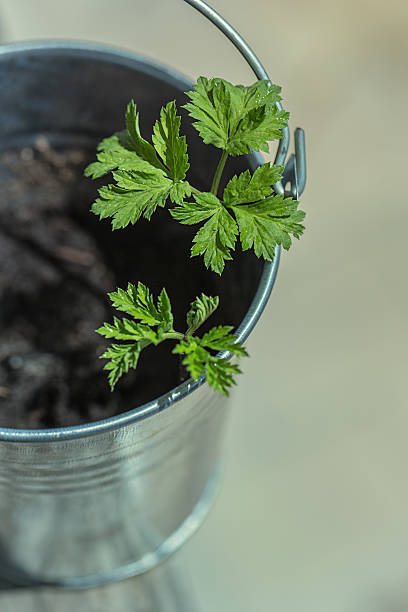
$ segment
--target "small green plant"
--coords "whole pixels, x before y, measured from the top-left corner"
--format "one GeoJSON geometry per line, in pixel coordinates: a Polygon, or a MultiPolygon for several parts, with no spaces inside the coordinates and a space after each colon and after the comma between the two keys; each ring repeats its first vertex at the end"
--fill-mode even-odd
{"type": "MultiPolygon", "coordinates": [[[[201,192],[186,179],[189,166],[186,138],[180,135],[181,118],[177,113],[175,100],[163,107],[153,127],[152,144],[142,137],[139,127],[139,114],[133,101],[127,106],[125,130],[103,140],[98,147],[97,160],[87,167],[85,175],[96,179],[111,172],[115,183],[99,188],[99,196],[91,209],[100,219],[111,218],[113,230],[134,224],[142,217],[149,220],[158,207],[169,206],[169,212],[176,221],[188,225],[202,224],[193,238],[191,256],[203,256],[205,266],[220,276],[239,239],[243,251],[253,249],[257,256],[273,262],[277,244],[289,249],[292,236],[299,238],[305,228],[300,224],[305,215],[298,208],[298,201],[273,192],[273,185],[282,178],[283,167],[264,162],[251,176],[249,169],[229,180],[220,197],[218,193],[221,178],[228,156],[244,155],[254,150],[268,152],[268,141],[280,139],[290,114],[277,108],[280,88],[265,81],[258,81],[251,86],[233,85],[225,80],[200,77],[191,91],[186,94],[191,101],[184,105],[204,143],[221,149],[222,153],[209,192],[201,192]]],[[[174,331],[170,299],[163,288],[155,304],[149,289],[140,283],[136,286],[129,283],[127,290],[119,289],[110,295],[113,306],[132,318],[115,319],[112,324],[105,323],[97,332],[106,337],[122,342],[107,349],[101,357],[109,360],[105,366],[109,373],[109,382],[112,390],[122,374],[137,366],[140,353],[147,346],[169,340],[178,341],[172,352],[184,356],[182,363],[195,381],[205,374],[210,387],[226,395],[240,369],[225,358],[212,354],[226,351],[237,356],[247,355],[246,351],[233,334],[231,326],[216,326],[199,338],[195,333],[218,306],[218,298],[202,295],[194,300],[188,313],[185,332],[174,331]]]]}

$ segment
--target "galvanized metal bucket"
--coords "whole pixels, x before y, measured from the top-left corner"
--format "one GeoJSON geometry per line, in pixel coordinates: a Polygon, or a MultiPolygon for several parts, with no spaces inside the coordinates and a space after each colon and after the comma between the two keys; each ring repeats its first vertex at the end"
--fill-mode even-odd
{"type": "MultiPolygon", "coordinates": [[[[215,495],[220,467],[220,448],[228,403],[201,381],[187,382],[149,403],[110,419],[69,428],[49,430],[1,429],[0,434],[0,575],[21,584],[49,584],[70,587],[83,587],[120,579],[146,571],[177,549],[201,523],[215,495]]],[[[45,133],[58,144],[86,144],[114,131],[121,125],[123,108],[132,97],[146,109],[151,105],[156,108],[170,99],[179,98],[192,83],[169,69],[128,52],[92,45],[59,42],[10,45],[0,47],[0,141],[2,149],[24,146],[39,134],[45,133]]],[[[279,261],[279,248],[274,263],[263,266],[255,295],[247,295],[247,313],[237,331],[243,341],[257,322],[272,289],[279,261]]],[[[288,135],[287,131],[278,153],[278,162],[282,163],[287,151],[288,135]]],[[[239,36],[234,41],[248,60],[248,48],[239,36]]],[[[220,27],[227,23],[213,12],[208,17],[220,27]]],[[[208,8],[203,2],[189,2],[204,13],[208,8]]],[[[255,61],[249,56],[257,76],[265,76],[255,61]]],[[[259,160],[253,156],[245,163],[253,167],[259,160]]],[[[238,36],[229,26],[229,36],[238,36]]]]}

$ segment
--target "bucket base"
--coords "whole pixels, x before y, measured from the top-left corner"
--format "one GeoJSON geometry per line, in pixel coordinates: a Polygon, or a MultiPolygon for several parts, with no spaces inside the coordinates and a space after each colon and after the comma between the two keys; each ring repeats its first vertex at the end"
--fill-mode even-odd
{"type": "Polygon", "coordinates": [[[56,587],[66,589],[84,589],[127,579],[131,577],[145,573],[164,561],[181,547],[200,527],[207,515],[220,489],[221,479],[223,468],[222,464],[216,467],[205,488],[201,497],[191,513],[177,529],[154,551],[145,555],[141,559],[110,571],[97,574],[77,577],[66,579],[45,580],[38,576],[28,576],[6,568],[0,568],[0,580],[9,582],[10,586],[29,587],[56,587]]]}

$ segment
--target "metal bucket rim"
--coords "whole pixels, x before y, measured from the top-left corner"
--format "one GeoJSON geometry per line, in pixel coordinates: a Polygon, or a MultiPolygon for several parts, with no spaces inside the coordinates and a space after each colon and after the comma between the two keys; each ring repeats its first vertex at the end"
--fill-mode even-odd
{"type": "MultiPolygon", "coordinates": [[[[204,376],[196,381],[189,379],[158,398],[123,413],[101,420],[79,425],[50,429],[28,429],[0,428],[0,441],[17,442],[53,442],[90,436],[115,430],[149,417],[179,402],[206,382],[204,376]]],[[[30,52],[58,51],[91,57],[95,59],[115,61],[123,65],[143,67],[147,74],[161,78],[166,77],[174,84],[176,79],[189,88],[192,84],[191,80],[174,70],[136,53],[116,47],[96,43],[56,40],[11,43],[0,45],[0,62],[2,56],[30,52]]],[[[279,263],[281,249],[278,245],[273,263],[265,261],[257,290],[245,316],[235,332],[240,342],[245,341],[254,328],[264,309],[271,293],[275,280],[279,263]]],[[[257,155],[259,162],[263,161],[260,155],[257,155]]],[[[229,353],[222,356],[230,357],[229,353]]]]}

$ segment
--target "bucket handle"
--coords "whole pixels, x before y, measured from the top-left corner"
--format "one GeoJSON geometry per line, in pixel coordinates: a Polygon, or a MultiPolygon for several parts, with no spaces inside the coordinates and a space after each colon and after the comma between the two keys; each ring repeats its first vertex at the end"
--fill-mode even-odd
{"type": "MultiPolygon", "coordinates": [[[[271,82],[269,77],[265,69],[260,61],[251,48],[240,35],[237,30],[203,0],[183,0],[202,14],[218,28],[222,32],[223,32],[238,50],[250,66],[258,79],[265,79],[271,82]]],[[[273,185],[276,193],[284,193],[286,184],[290,183],[290,194],[297,199],[304,189],[306,181],[306,165],[305,142],[304,132],[302,128],[295,129],[295,153],[291,155],[285,167],[282,180],[273,185]]],[[[279,142],[278,149],[275,157],[274,164],[283,165],[286,159],[289,147],[290,139],[290,134],[288,126],[282,129],[283,137],[279,142]]],[[[281,103],[277,102],[278,111],[282,109],[281,103]]]]}

